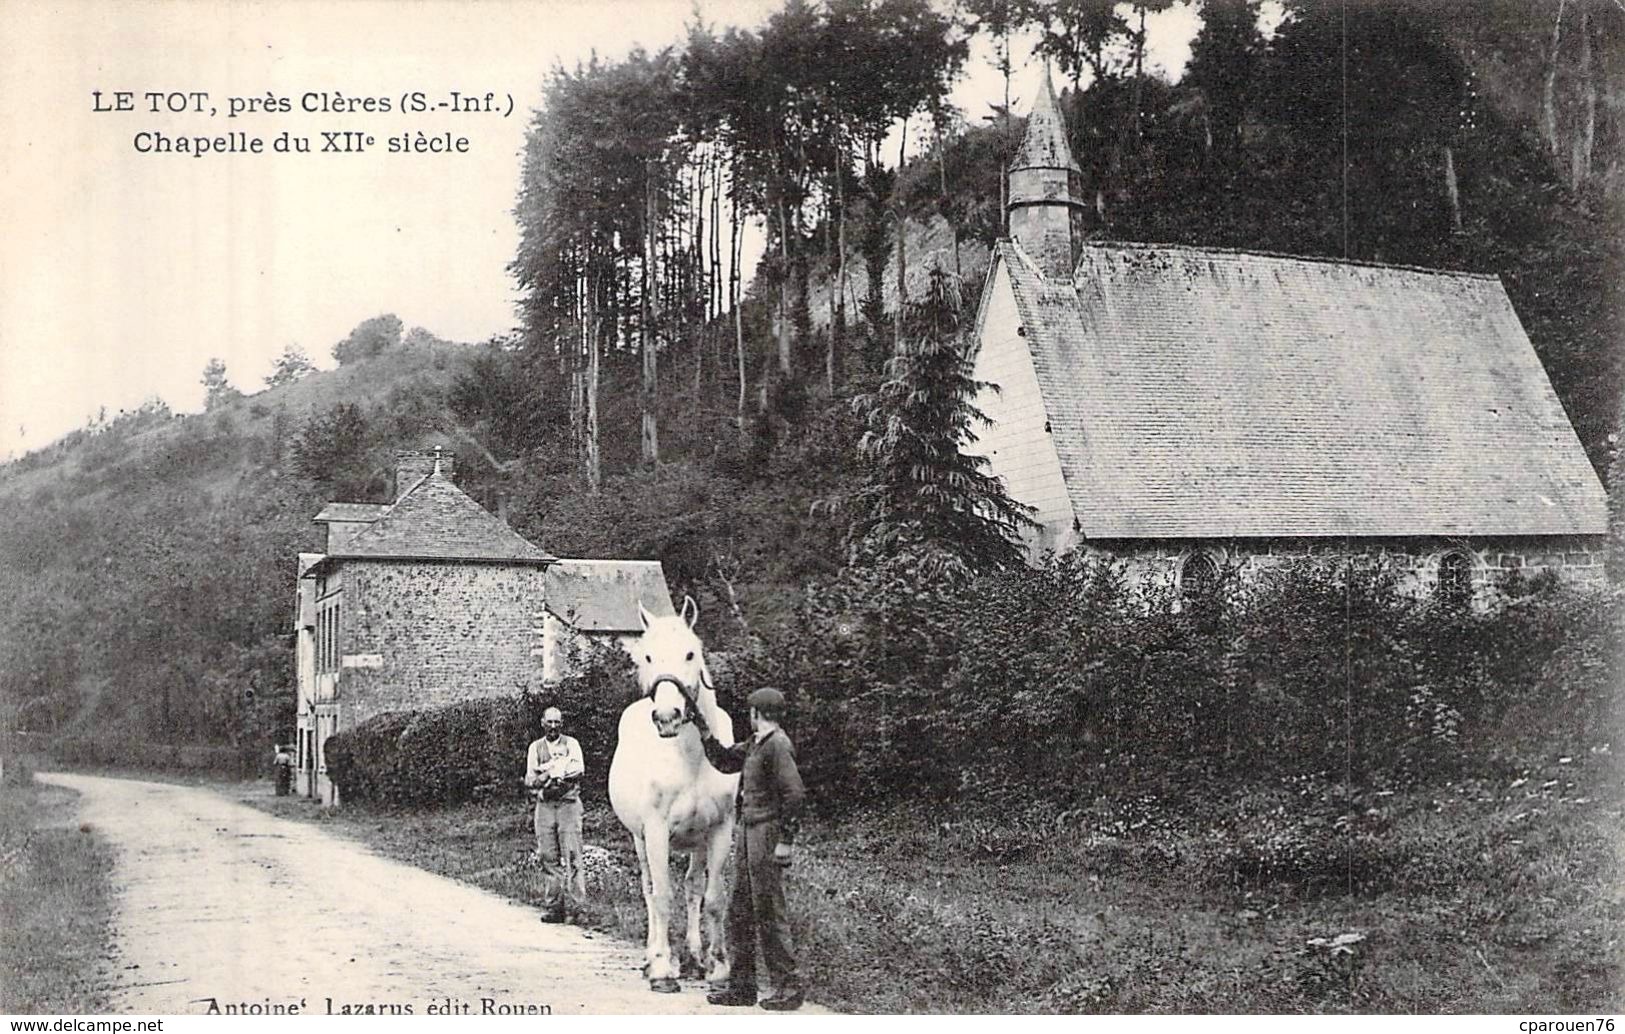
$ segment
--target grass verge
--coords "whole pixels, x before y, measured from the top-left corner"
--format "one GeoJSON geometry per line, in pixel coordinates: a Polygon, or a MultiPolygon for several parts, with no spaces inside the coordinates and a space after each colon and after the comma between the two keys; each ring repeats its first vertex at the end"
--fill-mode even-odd
{"type": "Polygon", "coordinates": [[[0,1014],[80,1014],[100,1012],[106,1008],[104,963],[111,933],[113,848],[76,821],[76,796],[70,791],[38,784],[14,762],[7,765],[5,782],[0,787],[0,1014]]]}
{"type": "MultiPolygon", "coordinates": [[[[1606,756],[1557,761],[1514,778],[1468,780],[1424,788],[1355,791],[1319,780],[1102,802],[1090,812],[982,819],[904,809],[809,825],[788,882],[798,944],[813,998],[833,1008],[859,1012],[1346,1013],[1613,1013],[1625,1008],[1625,897],[1617,854],[1625,821],[1619,766],[1606,756]]],[[[539,888],[525,859],[531,847],[528,810],[522,800],[413,811],[321,809],[295,798],[273,798],[260,783],[244,797],[272,812],[329,824],[397,859],[535,905],[539,888]]],[[[589,803],[585,832],[590,903],[581,925],[641,942],[645,921],[630,841],[605,806],[589,803]]]]}

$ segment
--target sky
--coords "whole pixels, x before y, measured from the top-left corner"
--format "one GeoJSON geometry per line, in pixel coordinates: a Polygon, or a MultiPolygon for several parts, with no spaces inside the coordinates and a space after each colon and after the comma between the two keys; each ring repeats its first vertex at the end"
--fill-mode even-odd
{"type": "MultiPolygon", "coordinates": [[[[157,396],[179,413],[202,409],[202,367],[218,356],[236,387],[253,394],[286,346],[300,346],[320,368],[333,366],[329,349],[358,323],[386,311],[451,341],[482,341],[515,327],[517,291],[506,270],[517,244],[514,208],[525,128],[553,66],[678,43],[696,8],[715,26],[758,27],[782,0],[417,0],[413,3],[305,0],[155,0],[116,4],[0,0],[0,209],[7,217],[0,243],[0,461],[46,445],[105,409],[109,417],[157,396]],[[263,153],[142,153],[158,133],[169,142],[201,137],[231,148],[259,138],[263,153]],[[463,153],[388,153],[388,141],[404,132],[410,141],[467,138],[463,153]],[[480,103],[493,93],[496,111],[455,112],[436,107],[455,93],[480,103]],[[232,118],[230,102],[269,96],[289,104],[291,111],[246,110],[232,118]],[[326,132],[341,149],[353,133],[373,136],[366,150],[322,153],[326,132]],[[277,153],[282,134],[310,141],[311,153],[277,153]],[[387,98],[389,112],[331,109],[387,98]],[[430,110],[401,111],[420,93],[430,110]]],[[[1150,63],[1174,77],[1183,69],[1199,19],[1184,2],[1150,20],[1150,63]]],[[[979,40],[951,100],[977,122],[1004,90],[986,41],[979,40]]],[[[1034,94],[1042,67],[1027,59],[1018,66],[1013,90],[1018,114],[1034,94]]]]}

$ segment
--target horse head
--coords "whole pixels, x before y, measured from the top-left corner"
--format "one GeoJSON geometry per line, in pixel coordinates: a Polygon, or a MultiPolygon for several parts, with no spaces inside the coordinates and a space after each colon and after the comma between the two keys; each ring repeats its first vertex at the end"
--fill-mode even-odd
{"type": "Polygon", "coordinates": [[[639,613],[644,631],[634,644],[634,658],[643,695],[652,699],[652,720],[661,738],[675,737],[690,718],[690,700],[696,699],[701,689],[711,690],[712,679],[704,658],[703,644],[692,629],[699,612],[692,597],[685,596],[680,615],[658,617],[650,614],[639,602],[639,613]]]}

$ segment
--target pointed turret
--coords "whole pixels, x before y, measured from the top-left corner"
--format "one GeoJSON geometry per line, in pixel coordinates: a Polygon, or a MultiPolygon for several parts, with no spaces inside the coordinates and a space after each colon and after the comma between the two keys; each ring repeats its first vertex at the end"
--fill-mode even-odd
{"type": "Polygon", "coordinates": [[[1084,237],[1087,207],[1082,198],[1081,171],[1068,142],[1065,125],[1046,66],[1042,87],[1028,118],[1027,132],[1009,170],[1009,230],[1011,239],[1050,277],[1068,277],[1073,272],[1084,237]]]}

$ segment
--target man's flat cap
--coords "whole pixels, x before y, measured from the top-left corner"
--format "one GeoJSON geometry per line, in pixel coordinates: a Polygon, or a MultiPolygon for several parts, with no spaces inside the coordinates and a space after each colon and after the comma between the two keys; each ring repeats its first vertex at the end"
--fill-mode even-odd
{"type": "Polygon", "coordinates": [[[780,690],[770,687],[765,687],[756,690],[750,694],[747,700],[749,706],[762,711],[781,711],[785,709],[786,703],[784,695],[780,690]]]}

